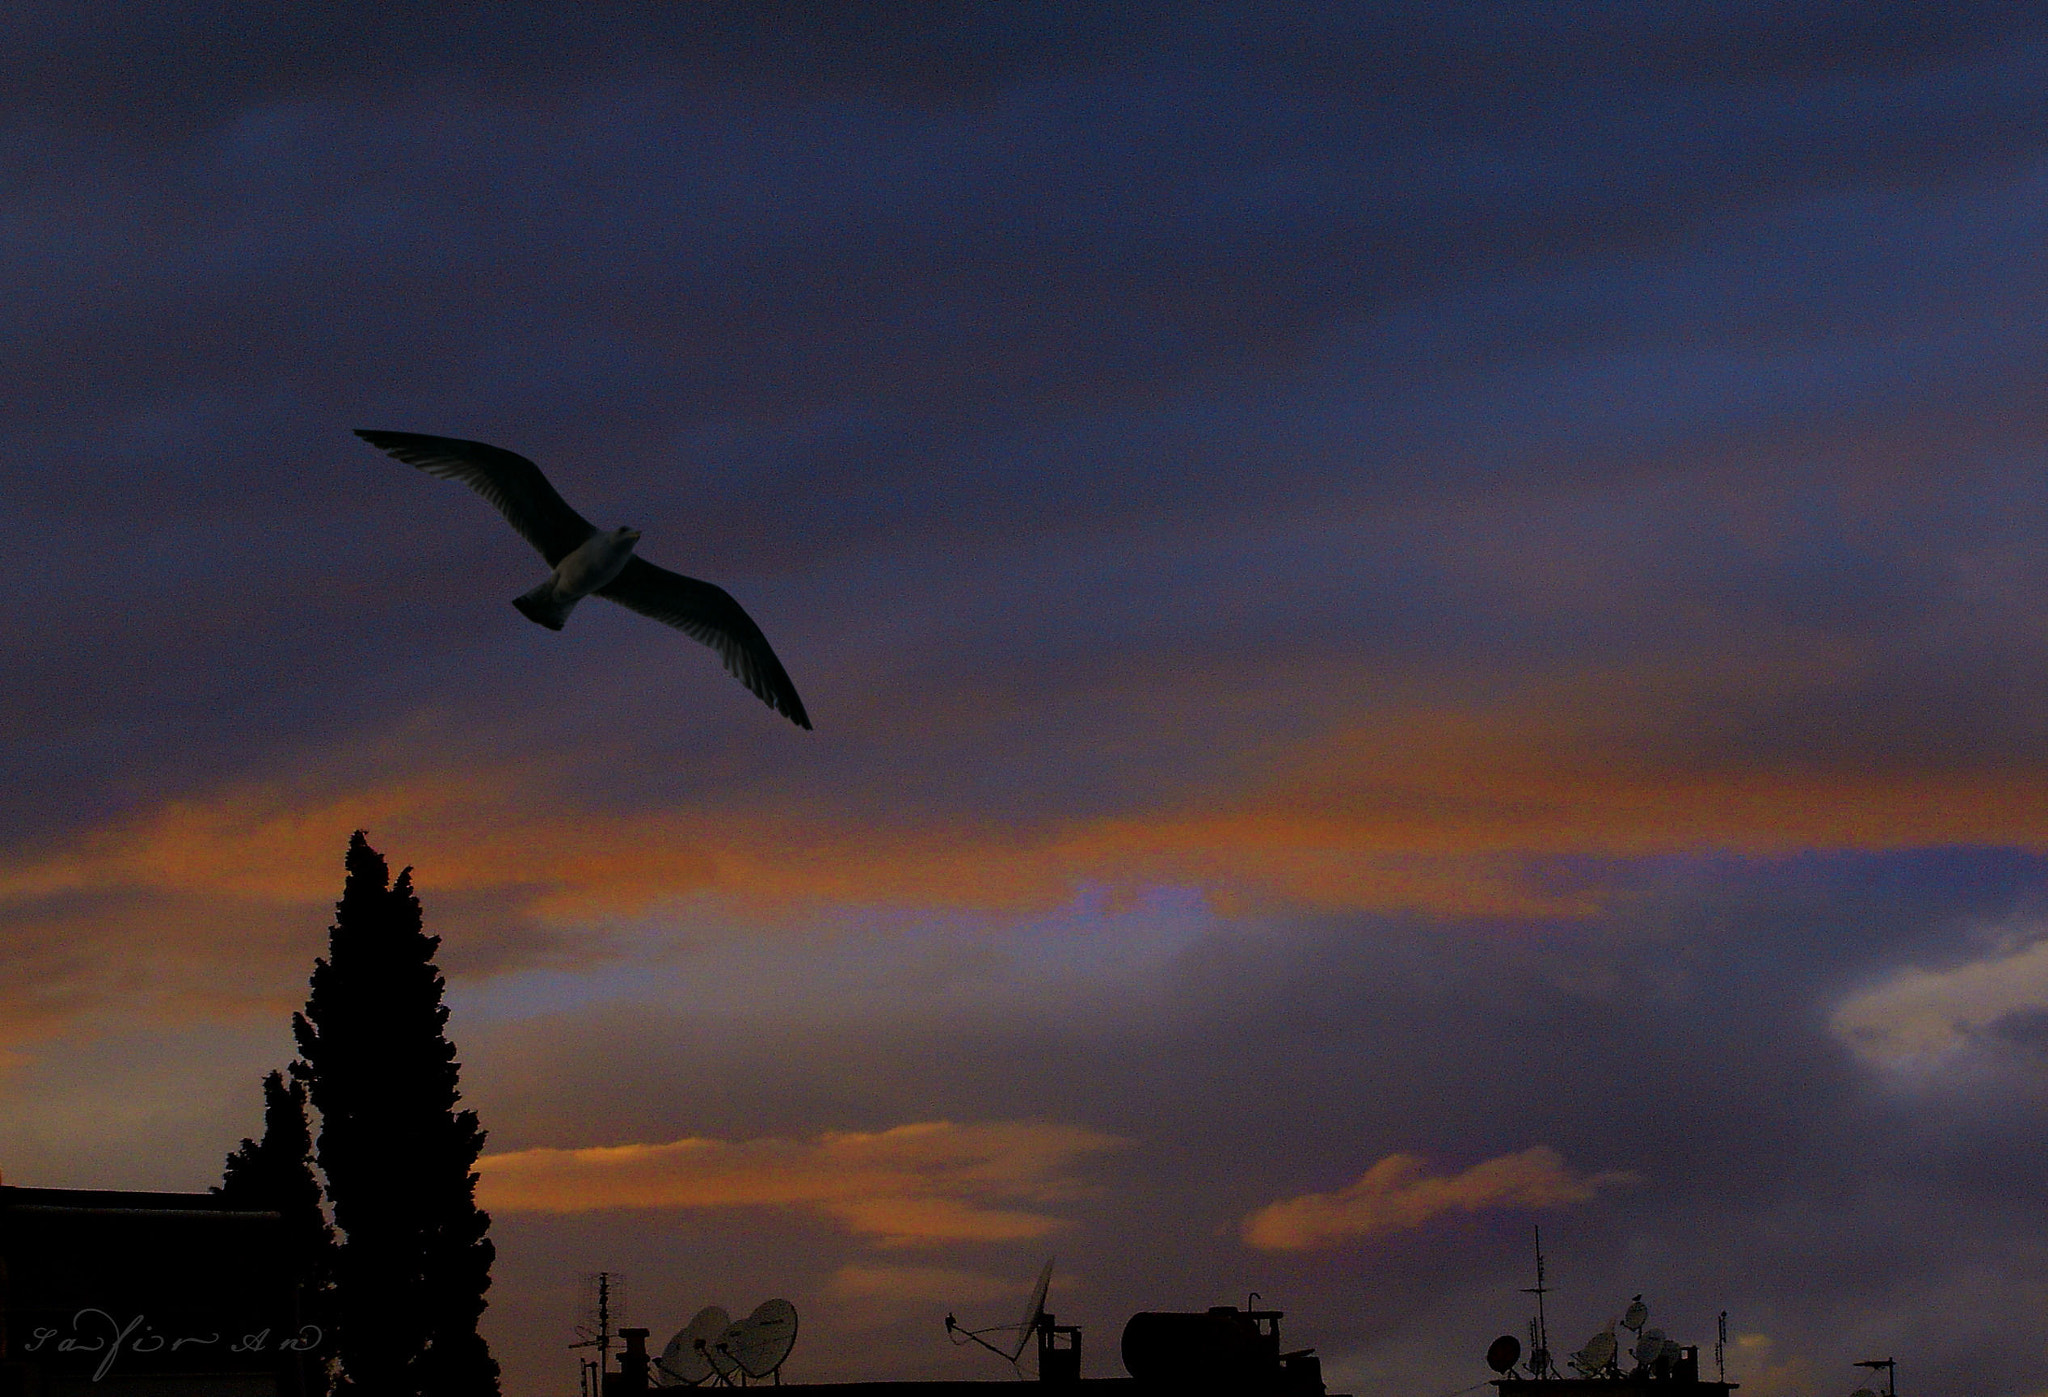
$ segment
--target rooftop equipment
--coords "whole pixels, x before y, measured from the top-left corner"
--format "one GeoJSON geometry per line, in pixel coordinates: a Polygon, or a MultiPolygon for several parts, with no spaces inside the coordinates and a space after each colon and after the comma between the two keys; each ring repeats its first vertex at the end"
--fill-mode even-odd
{"type": "Polygon", "coordinates": [[[1323,1397],[1320,1361],[1309,1348],[1282,1353],[1279,1328],[1284,1311],[1217,1306],[1203,1312],[1141,1312],[1132,1316],[1123,1330],[1121,1349],[1125,1369],[1144,1388],[1271,1394],[1275,1397],[1323,1397]]]}
{"type": "Polygon", "coordinates": [[[653,1384],[660,1387],[698,1386],[710,1382],[715,1385],[738,1386],[769,1380],[780,1386],[780,1369],[794,1345],[798,1330],[798,1313],[790,1302],[780,1298],[765,1301],[746,1317],[734,1322],[722,1307],[706,1306],[670,1338],[659,1357],[652,1360],[648,1371],[653,1384]]]}

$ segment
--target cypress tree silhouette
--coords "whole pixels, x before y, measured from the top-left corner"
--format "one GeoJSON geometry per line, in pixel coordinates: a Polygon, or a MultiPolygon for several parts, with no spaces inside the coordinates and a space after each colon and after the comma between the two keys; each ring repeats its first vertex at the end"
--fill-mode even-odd
{"type": "Polygon", "coordinates": [[[337,1256],[336,1291],[341,1378],[336,1391],[368,1397],[497,1397],[500,1373],[477,1329],[494,1254],[487,1215],[475,1206],[473,1167],[486,1138],[473,1111],[457,1111],[459,1067],[445,1032],[444,982],[432,960],[441,939],[425,934],[408,867],[393,884],[385,861],[357,830],[346,853],[347,878],[331,932],[329,958],[316,960],[307,1007],[293,1022],[314,1105],[322,1118],[317,1154],[343,1240],[337,1256]]]}
{"type": "Polygon", "coordinates": [[[297,1075],[303,1066],[294,1063],[294,1079],[288,1087],[283,1072],[273,1071],[264,1079],[264,1131],[260,1142],[246,1138],[226,1159],[223,1182],[211,1190],[237,1206],[274,1210],[284,1215],[287,1238],[301,1281],[300,1320],[320,1327],[324,1341],[305,1354],[300,1376],[305,1397],[324,1397],[330,1387],[333,1324],[331,1287],[334,1261],[334,1234],[321,1207],[321,1188],[313,1170],[311,1133],[307,1116],[307,1089],[297,1075]]]}

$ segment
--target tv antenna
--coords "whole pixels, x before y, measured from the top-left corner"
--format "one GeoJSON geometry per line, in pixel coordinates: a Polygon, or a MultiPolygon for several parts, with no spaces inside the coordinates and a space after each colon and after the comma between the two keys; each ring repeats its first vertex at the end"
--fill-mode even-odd
{"type": "Polygon", "coordinates": [[[1536,1286],[1523,1289],[1522,1293],[1534,1294],[1537,1304],[1537,1317],[1532,1321],[1529,1369],[1533,1378],[1542,1378],[1555,1372],[1551,1359],[1544,1298],[1550,1289],[1546,1283],[1545,1259],[1541,1251],[1540,1225],[1535,1227],[1536,1286]]]}
{"type": "Polygon", "coordinates": [[[972,1342],[989,1350],[1010,1363],[1020,1379],[1024,1376],[1021,1361],[1022,1353],[1047,1322],[1044,1306],[1056,1258],[1049,1258],[1037,1278],[1023,1319],[1017,1323],[970,1329],[960,1326],[950,1311],[944,1321],[947,1334],[956,1347],[972,1342]],[[1016,1333],[1015,1345],[1007,1350],[988,1341],[985,1335],[1016,1333]]]}
{"type": "Polygon", "coordinates": [[[586,1285],[595,1288],[595,1304],[585,1310],[585,1323],[575,1326],[578,1341],[567,1346],[571,1349],[595,1348],[598,1356],[593,1360],[583,1360],[580,1365],[583,1386],[589,1397],[601,1397],[608,1368],[608,1354],[617,1331],[613,1327],[615,1291],[623,1309],[624,1276],[618,1273],[601,1272],[585,1277],[586,1285]]]}
{"type": "Polygon", "coordinates": [[[1871,1370],[1874,1374],[1881,1369],[1886,1375],[1886,1385],[1882,1397],[1896,1397],[1896,1358],[1889,1358],[1881,1360],[1865,1360],[1857,1361],[1854,1366],[1871,1370]]]}

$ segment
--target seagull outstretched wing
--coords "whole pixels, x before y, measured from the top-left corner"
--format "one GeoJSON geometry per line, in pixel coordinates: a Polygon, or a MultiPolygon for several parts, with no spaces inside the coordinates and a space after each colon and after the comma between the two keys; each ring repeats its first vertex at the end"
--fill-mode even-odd
{"type": "Polygon", "coordinates": [[[535,463],[513,452],[478,442],[423,434],[357,429],[355,434],[373,446],[433,476],[467,484],[495,508],[553,567],[591,536],[596,529],[561,498],[535,463]]]}
{"type": "Polygon", "coordinates": [[[715,585],[676,574],[635,556],[618,576],[595,594],[680,630],[716,650],[728,671],[771,707],[805,730],[812,727],[798,692],[758,626],[729,594],[715,585]]]}

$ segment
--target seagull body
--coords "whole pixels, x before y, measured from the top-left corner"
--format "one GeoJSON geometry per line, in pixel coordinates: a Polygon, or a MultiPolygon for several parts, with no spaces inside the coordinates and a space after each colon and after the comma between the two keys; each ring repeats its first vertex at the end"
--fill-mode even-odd
{"type": "Polygon", "coordinates": [[[577,602],[609,585],[626,569],[641,532],[623,526],[610,532],[596,532],[557,564],[548,580],[514,600],[513,605],[534,622],[560,632],[569,614],[577,602]]]}
{"type": "Polygon", "coordinates": [[[728,671],[771,707],[805,730],[812,726],[795,687],[758,626],[729,594],[712,584],[669,572],[634,554],[641,532],[625,526],[600,532],[562,500],[535,463],[515,453],[478,442],[421,434],[357,429],[356,434],[371,445],[431,475],[467,484],[497,509],[540,554],[552,570],[547,580],[513,600],[513,605],[533,622],[559,632],[578,601],[595,594],[676,628],[717,650],[728,671]]]}

